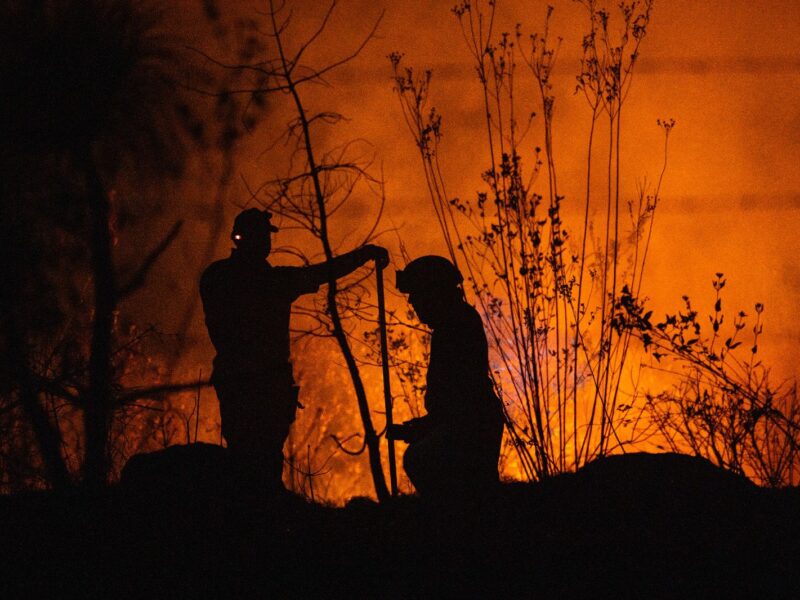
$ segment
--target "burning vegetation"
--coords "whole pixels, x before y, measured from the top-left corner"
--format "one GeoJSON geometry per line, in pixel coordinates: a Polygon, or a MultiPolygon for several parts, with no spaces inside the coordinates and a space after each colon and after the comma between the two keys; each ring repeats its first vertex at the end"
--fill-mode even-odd
{"type": "MultiPolygon", "coordinates": [[[[550,7],[538,33],[499,30],[496,3],[461,3],[453,9],[453,27],[462,35],[476,80],[485,139],[475,143],[487,158],[474,198],[454,198],[443,161],[447,116],[436,109],[436,72],[409,68],[401,52],[391,53],[386,71],[397,100],[385,123],[418,149],[420,170],[436,221],[430,244],[386,220],[388,170],[365,140],[348,137],[347,120],[328,99],[330,78],[359,57],[385,23],[377,16],[346,49],[330,48],[324,34],[338,15],[336,2],[308,23],[277,3],[266,2],[266,13],[235,19],[212,1],[202,3],[210,43],[194,44],[167,33],[157,11],[122,0],[6,4],[0,76],[9,94],[2,123],[2,238],[13,251],[2,256],[5,284],[0,292],[0,345],[5,359],[0,378],[0,488],[5,492],[114,483],[127,460],[136,454],[180,444],[223,442],[196,290],[198,273],[222,251],[230,213],[248,205],[270,210],[281,224],[279,261],[304,266],[377,241],[393,246],[397,269],[431,244],[462,270],[466,299],[479,310],[488,335],[493,385],[504,406],[506,431],[499,469],[506,480],[543,481],[612,454],[658,449],[695,455],[767,487],[797,485],[800,410],[794,382],[771,383],[768,366],[759,361],[763,305],[725,317],[722,304],[723,274],[714,276],[714,304],[706,318],[690,302],[658,322],[643,286],[656,218],[669,177],[669,140],[675,121],[651,119],[663,134],[663,159],[656,182],[631,191],[624,147],[629,95],[651,25],[653,2],[632,0],[612,9],[594,0],[581,0],[584,20],[574,91],[584,98],[588,129],[570,150],[585,156],[581,199],[566,197],[557,155],[558,61],[562,41],[553,30],[550,7]],[[170,290],[185,291],[186,305],[174,309],[169,333],[151,326],[147,310],[170,299],[170,290]],[[253,149],[269,128],[269,163],[258,162],[258,180],[241,175],[240,166],[266,155],[253,149]],[[205,195],[204,202],[180,207],[168,200],[176,192],[205,195]]],[[[292,350],[303,406],[285,447],[284,485],[309,499],[341,503],[358,494],[390,499],[376,274],[366,266],[293,307],[292,350]]],[[[388,285],[385,329],[395,422],[423,415],[430,332],[388,285]]],[[[400,493],[414,491],[400,471],[400,493]]]]}

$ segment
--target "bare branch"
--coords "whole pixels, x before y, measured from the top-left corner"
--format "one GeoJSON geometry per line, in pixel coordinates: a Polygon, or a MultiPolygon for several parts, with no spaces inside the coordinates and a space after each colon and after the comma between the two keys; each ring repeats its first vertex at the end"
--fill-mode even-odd
{"type": "Polygon", "coordinates": [[[353,434],[344,439],[340,441],[336,435],[331,434],[330,436],[334,441],[338,448],[346,454],[353,456],[358,456],[362,454],[367,447],[366,440],[363,441],[361,447],[356,451],[352,451],[345,448],[343,444],[354,438],[362,438],[361,434],[353,434]]]}
{"type": "MultiPolygon", "coordinates": [[[[302,45],[298,51],[292,59],[288,61],[290,65],[295,65],[299,64],[300,59],[305,52],[318,38],[322,34],[328,23],[333,13],[337,3],[336,0],[332,0],[331,3],[318,28],[302,45]]],[[[293,69],[289,69],[290,73],[293,69]]]]}

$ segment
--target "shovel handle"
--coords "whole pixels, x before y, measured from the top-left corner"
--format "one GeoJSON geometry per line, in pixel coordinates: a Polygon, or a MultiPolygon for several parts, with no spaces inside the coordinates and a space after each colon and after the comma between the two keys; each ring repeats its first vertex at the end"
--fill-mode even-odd
{"type": "MultiPolygon", "coordinates": [[[[383,283],[383,266],[376,260],[377,291],[379,318],[379,325],[384,396],[386,423],[386,432],[393,426],[392,405],[392,399],[390,385],[390,377],[388,357],[388,347],[384,288],[383,283]]],[[[394,441],[387,436],[390,476],[391,496],[397,496],[397,477],[394,441]]]]}

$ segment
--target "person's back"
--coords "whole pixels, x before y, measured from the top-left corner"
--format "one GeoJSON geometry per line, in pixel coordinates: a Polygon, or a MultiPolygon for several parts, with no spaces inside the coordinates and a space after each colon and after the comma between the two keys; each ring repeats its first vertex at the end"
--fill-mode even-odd
{"type": "Polygon", "coordinates": [[[488,375],[488,346],[481,318],[476,310],[465,301],[455,302],[448,312],[446,319],[435,327],[432,331],[429,363],[426,382],[425,409],[432,419],[459,422],[479,421],[496,407],[493,401],[492,383],[488,375]]]}
{"type": "Polygon", "coordinates": [[[498,482],[497,465],[503,428],[503,417],[499,399],[495,395],[488,374],[488,348],[482,322],[476,310],[462,300],[452,306],[447,319],[432,331],[425,406],[433,424],[429,440],[422,442],[422,452],[417,448],[409,448],[411,454],[406,456],[406,469],[416,473],[416,478],[433,478],[433,483],[421,483],[422,488],[438,488],[445,492],[470,492],[490,486],[498,482]],[[424,456],[436,444],[440,465],[435,468],[419,463],[418,457],[430,463],[430,458],[424,456]]]}
{"type": "Polygon", "coordinates": [[[238,374],[291,371],[289,360],[289,328],[292,302],[303,294],[316,292],[320,284],[309,279],[301,268],[273,267],[266,261],[252,261],[240,256],[235,249],[229,258],[218,261],[209,266],[202,276],[200,286],[209,334],[217,354],[213,365],[217,373],[238,374]]]}

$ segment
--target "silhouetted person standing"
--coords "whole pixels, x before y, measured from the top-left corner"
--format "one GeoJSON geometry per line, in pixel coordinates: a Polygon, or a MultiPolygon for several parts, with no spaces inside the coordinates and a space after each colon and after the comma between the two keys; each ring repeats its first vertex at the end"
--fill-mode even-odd
{"type": "Polygon", "coordinates": [[[481,318],[475,309],[465,301],[461,284],[464,278],[451,262],[441,256],[424,256],[413,261],[403,270],[397,272],[397,286],[400,291],[409,295],[409,301],[421,322],[431,327],[432,332],[425,401],[426,415],[394,427],[390,434],[396,439],[407,441],[409,445],[404,456],[404,469],[420,495],[459,495],[490,487],[498,482],[497,464],[499,457],[503,428],[502,406],[494,393],[488,370],[488,348],[481,318]]]}
{"type": "Polygon", "coordinates": [[[384,248],[368,245],[327,262],[305,267],[273,267],[266,259],[271,250],[271,234],[278,230],[271,222],[271,213],[253,208],[242,211],[236,218],[231,235],[235,246],[230,257],[211,264],[202,275],[200,289],[208,332],[216,351],[212,381],[219,400],[223,434],[231,454],[248,484],[265,491],[282,491],[283,446],[295,417],[298,388],[294,382],[290,360],[289,333],[291,305],[300,295],[316,292],[322,284],[346,275],[373,258],[387,264],[389,256],[384,248]]]}

